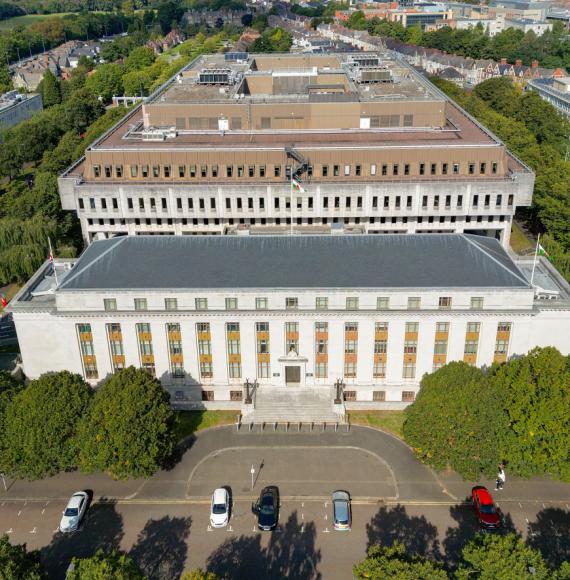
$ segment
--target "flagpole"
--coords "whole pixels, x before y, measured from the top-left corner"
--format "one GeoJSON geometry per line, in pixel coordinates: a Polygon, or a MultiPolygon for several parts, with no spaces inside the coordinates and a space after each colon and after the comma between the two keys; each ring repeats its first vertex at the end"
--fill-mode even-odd
{"type": "Polygon", "coordinates": [[[291,237],[293,234],[293,173],[291,168],[290,185],[290,212],[291,216],[290,233],[291,237]]]}
{"type": "Polygon", "coordinates": [[[533,283],[533,282],[536,265],[538,254],[539,243],[540,237],[540,232],[537,237],[537,241],[535,251],[531,276],[531,280],[530,281],[532,287],[533,283]]]}
{"type": "Polygon", "coordinates": [[[56,284],[56,289],[58,286],[58,282],[56,269],[52,248],[51,243],[51,239],[48,237],[49,250],[50,260],[51,261],[54,275],[56,284]]]}

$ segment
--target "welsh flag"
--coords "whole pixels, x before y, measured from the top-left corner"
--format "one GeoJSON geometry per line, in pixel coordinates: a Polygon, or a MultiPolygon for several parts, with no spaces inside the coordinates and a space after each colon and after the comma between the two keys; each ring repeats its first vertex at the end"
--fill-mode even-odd
{"type": "Polygon", "coordinates": [[[538,244],[538,255],[541,256],[549,257],[549,255],[541,244],[538,244]]]}
{"type": "Polygon", "coordinates": [[[301,193],[305,193],[305,191],[304,189],[298,181],[293,178],[292,177],[292,182],[291,180],[292,185],[295,189],[301,193]]]}

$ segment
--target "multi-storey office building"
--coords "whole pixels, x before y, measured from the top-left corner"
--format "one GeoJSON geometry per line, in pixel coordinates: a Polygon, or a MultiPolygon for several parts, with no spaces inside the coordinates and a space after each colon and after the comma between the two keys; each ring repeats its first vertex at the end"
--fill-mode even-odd
{"type": "Polygon", "coordinates": [[[15,320],[25,373],[32,379],[45,372],[65,369],[82,374],[93,386],[117,370],[129,365],[145,368],[173,391],[184,391],[189,399],[219,406],[239,405],[246,379],[265,387],[331,387],[339,379],[344,382],[346,401],[355,406],[399,407],[414,400],[422,376],[455,359],[483,367],[525,353],[535,346],[554,345],[567,355],[570,351],[570,287],[545,263],[537,266],[532,287],[525,272],[514,263],[497,240],[475,235],[325,236],[124,237],[94,242],[76,262],[58,262],[58,287],[54,290],[51,264],[46,262],[10,304],[15,320]]]}
{"type": "Polygon", "coordinates": [[[498,139],[448,99],[426,79],[389,53],[353,53],[333,55],[252,55],[242,54],[200,56],[86,150],[86,155],[59,178],[62,207],[78,212],[86,241],[126,234],[220,234],[234,231],[324,233],[344,227],[354,232],[381,233],[464,232],[490,234],[507,246],[514,209],[531,204],[534,176],[498,139]],[[303,185],[292,192],[291,177],[303,185]]]}

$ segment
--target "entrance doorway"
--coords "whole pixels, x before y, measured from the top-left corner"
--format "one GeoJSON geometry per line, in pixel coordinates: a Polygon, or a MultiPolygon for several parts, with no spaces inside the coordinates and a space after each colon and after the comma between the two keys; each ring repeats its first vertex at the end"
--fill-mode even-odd
{"type": "Polygon", "coordinates": [[[301,381],[301,371],[300,373],[301,367],[296,365],[294,366],[285,366],[285,378],[287,386],[299,386],[301,381]]]}

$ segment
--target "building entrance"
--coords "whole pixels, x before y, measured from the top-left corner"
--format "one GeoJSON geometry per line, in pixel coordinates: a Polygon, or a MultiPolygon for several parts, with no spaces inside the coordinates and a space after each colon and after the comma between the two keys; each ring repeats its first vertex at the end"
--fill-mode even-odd
{"type": "Polygon", "coordinates": [[[300,366],[294,365],[296,366],[285,366],[285,380],[287,386],[299,386],[301,381],[301,377],[300,366]]]}

